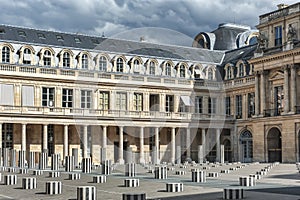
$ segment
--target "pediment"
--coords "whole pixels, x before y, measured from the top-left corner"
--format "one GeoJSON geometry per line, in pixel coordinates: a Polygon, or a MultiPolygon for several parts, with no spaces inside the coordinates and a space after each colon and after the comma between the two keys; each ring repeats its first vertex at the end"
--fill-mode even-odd
{"type": "Polygon", "coordinates": [[[277,71],[271,74],[269,79],[272,80],[284,79],[284,73],[280,71],[277,71]]]}

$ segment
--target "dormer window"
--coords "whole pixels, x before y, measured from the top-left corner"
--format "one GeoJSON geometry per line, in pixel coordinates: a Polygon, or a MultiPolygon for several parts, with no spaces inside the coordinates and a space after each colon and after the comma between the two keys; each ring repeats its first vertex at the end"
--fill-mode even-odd
{"type": "Polygon", "coordinates": [[[213,80],[214,76],[213,78],[213,71],[210,67],[208,70],[208,80],[213,80]]]}
{"type": "Polygon", "coordinates": [[[81,60],[82,64],[82,69],[88,69],[88,55],[87,54],[83,54],[81,59],[83,60],[81,60]]]}
{"type": "Polygon", "coordinates": [[[45,35],[42,33],[37,33],[39,39],[46,39],[45,35]]]}
{"type": "Polygon", "coordinates": [[[122,58],[118,58],[117,60],[116,67],[116,72],[123,72],[124,70],[124,62],[122,58]]]}
{"type": "Polygon", "coordinates": [[[180,78],[184,78],[186,76],[186,72],[185,67],[184,65],[180,65],[179,70],[179,72],[180,78]]]}
{"type": "Polygon", "coordinates": [[[81,39],[77,37],[74,38],[75,42],[75,43],[80,44],[81,43],[81,39]]]}
{"type": "Polygon", "coordinates": [[[26,33],[23,31],[18,31],[18,35],[21,37],[26,37],[26,33]]]}
{"type": "Polygon", "coordinates": [[[10,63],[10,48],[6,46],[5,45],[2,49],[2,63],[10,63]]]}
{"type": "Polygon", "coordinates": [[[0,35],[6,34],[5,33],[5,29],[0,29],[0,35]]]}
{"type": "Polygon", "coordinates": [[[139,73],[140,71],[140,64],[139,60],[134,60],[133,67],[134,74],[135,73],[139,73]]]}
{"type": "Polygon", "coordinates": [[[68,68],[70,68],[70,54],[67,52],[66,51],[63,55],[63,67],[68,68]]]}
{"type": "Polygon", "coordinates": [[[25,48],[24,50],[23,57],[23,64],[27,64],[30,65],[31,63],[31,50],[29,48],[25,48]]]}
{"type": "Polygon", "coordinates": [[[107,71],[107,58],[104,56],[100,56],[99,61],[99,71],[107,71]]]}
{"type": "Polygon", "coordinates": [[[171,64],[170,63],[166,63],[165,68],[165,75],[167,76],[171,76],[171,69],[172,71],[171,64]]]}
{"type": "Polygon", "coordinates": [[[155,75],[155,71],[156,67],[154,62],[152,60],[149,64],[149,74],[151,75],[155,75]]]}
{"type": "Polygon", "coordinates": [[[43,65],[46,66],[51,66],[51,52],[49,50],[45,50],[43,58],[43,65]]]}
{"type": "Polygon", "coordinates": [[[61,35],[56,35],[57,41],[64,41],[63,36],[61,35]]]}
{"type": "Polygon", "coordinates": [[[240,63],[239,66],[239,77],[243,77],[244,75],[244,64],[240,63]]]}
{"type": "Polygon", "coordinates": [[[227,69],[227,79],[231,79],[232,77],[232,71],[230,66],[228,66],[227,69]]]}

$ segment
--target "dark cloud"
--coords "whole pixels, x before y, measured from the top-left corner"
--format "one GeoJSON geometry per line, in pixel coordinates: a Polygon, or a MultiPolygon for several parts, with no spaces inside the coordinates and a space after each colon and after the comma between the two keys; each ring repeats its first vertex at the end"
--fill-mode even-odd
{"type": "MultiPolygon", "coordinates": [[[[39,0],[25,0],[21,1],[13,0],[0,0],[0,23],[22,26],[70,32],[77,32],[96,35],[101,35],[104,31],[106,36],[112,36],[116,34],[120,37],[122,32],[137,28],[150,27],[159,27],[179,32],[192,38],[200,32],[205,31],[209,32],[217,28],[218,24],[226,22],[230,22],[250,25],[253,29],[258,23],[258,19],[259,15],[275,10],[277,4],[281,3],[281,0],[242,0],[238,1],[234,0],[213,0],[209,1],[205,0],[110,0],[72,0],[68,1],[62,0],[49,1],[39,0]]],[[[298,3],[294,0],[284,0],[287,4],[298,3]]],[[[143,32],[144,36],[148,34],[143,32]]]]}

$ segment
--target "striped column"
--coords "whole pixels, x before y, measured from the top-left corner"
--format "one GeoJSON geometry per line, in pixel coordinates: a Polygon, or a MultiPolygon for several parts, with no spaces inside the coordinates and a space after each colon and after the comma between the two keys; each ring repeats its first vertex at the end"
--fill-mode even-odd
{"type": "Polygon", "coordinates": [[[96,196],[97,191],[95,186],[78,186],[77,189],[77,200],[94,200],[98,199],[96,198],[97,194],[96,196]]]}
{"type": "Polygon", "coordinates": [[[46,184],[46,194],[53,195],[57,194],[61,194],[62,192],[62,183],[59,181],[47,181],[46,184]]]}
{"type": "Polygon", "coordinates": [[[241,188],[224,188],[223,193],[223,199],[242,199],[244,198],[243,189],[241,188]]]}
{"type": "Polygon", "coordinates": [[[136,164],[134,163],[127,163],[125,166],[125,176],[131,177],[135,177],[136,175],[136,164]]]}
{"type": "Polygon", "coordinates": [[[20,174],[27,174],[28,173],[28,169],[26,168],[20,168],[19,171],[20,174]]]}
{"type": "Polygon", "coordinates": [[[111,173],[111,160],[105,160],[102,164],[102,174],[106,175],[110,175],[111,173]]]}
{"type": "Polygon", "coordinates": [[[47,153],[40,153],[39,165],[39,169],[41,170],[45,170],[47,167],[48,156],[47,153]]]}
{"type": "Polygon", "coordinates": [[[66,172],[70,172],[74,171],[75,163],[75,157],[73,156],[66,156],[65,159],[65,170],[66,172]]]}
{"type": "Polygon", "coordinates": [[[192,182],[202,182],[202,183],[206,182],[206,173],[205,171],[201,171],[197,169],[195,170],[193,170],[192,173],[192,182]]]}
{"type": "Polygon", "coordinates": [[[145,193],[141,193],[137,194],[131,193],[133,194],[122,194],[122,200],[146,200],[146,195],[145,193]]]}
{"type": "Polygon", "coordinates": [[[155,172],[154,170],[155,178],[156,179],[167,179],[167,166],[158,166],[156,167],[155,168],[155,172]]]}
{"type": "Polygon", "coordinates": [[[33,173],[33,175],[38,176],[43,175],[43,171],[39,170],[34,170],[33,173]]]}
{"type": "Polygon", "coordinates": [[[29,164],[28,168],[31,169],[35,169],[36,168],[35,159],[35,152],[29,152],[29,164]]]}
{"type": "Polygon", "coordinates": [[[100,175],[96,175],[98,176],[93,176],[93,183],[106,183],[107,179],[106,176],[100,175]]]}
{"type": "Polygon", "coordinates": [[[49,173],[49,177],[54,178],[60,177],[60,172],[58,171],[50,171],[49,173]]]}
{"type": "Polygon", "coordinates": [[[253,177],[249,177],[245,176],[247,177],[239,177],[239,182],[240,186],[247,186],[245,187],[255,186],[255,178],[253,177]]]}
{"type": "Polygon", "coordinates": [[[91,163],[91,158],[83,158],[82,161],[82,172],[85,173],[91,173],[91,166],[92,168],[91,163]]]}
{"type": "Polygon", "coordinates": [[[183,184],[181,183],[166,183],[166,191],[169,192],[183,192],[183,184]]]}
{"type": "Polygon", "coordinates": [[[69,180],[79,180],[80,178],[80,174],[78,173],[72,173],[70,174],[69,175],[69,180]]]}
{"type": "Polygon", "coordinates": [[[36,178],[34,177],[26,177],[22,178],[22,189],[27,189],[25,190],[32,189],[36,189],[37,185],[36,178]]]}
{"type": "Polygon", "coordinates": [[[26,151],[19,151],[19,158],[18,167],[23,168],[25,167],[25,159],[26,151]]]}
{"type": "Polygon", "coordinates": [[[125,179],[124,182],[124,186],[127,187],[139,187],[139,179],[125,179]]]}
{"type": "Polygon", "coordinates": [[[17,175],[5,175],[4,178],[4,185],[13,185],[17,184],[17,175]]]}
{"type": "Polygon", "coordinates": [[[10,162],[10,166],[12,167],[16,167],[16,150],[15,149],[11,149],[10,162]]]}
{"type": "Polygon", "coordinates": [[[59,154],[52,154],[51,157],[51,170],[58,171],[59,169],[59,154]]]}

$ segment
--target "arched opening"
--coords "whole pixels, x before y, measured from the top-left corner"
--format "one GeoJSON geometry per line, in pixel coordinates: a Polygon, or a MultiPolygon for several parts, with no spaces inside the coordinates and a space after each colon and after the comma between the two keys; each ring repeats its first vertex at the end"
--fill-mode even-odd
{"type": "Polygon", "coordinates": [[[242,162],[252,162],[253,156],[253,140],[251,132],[248,130],[246,130],[242,132],[240,136],[240,140],[241,148],[240,147],[241,152],[241,156],[242,162]]]}
{"type": "Polygon", "coordinates": [[[282,162],[282,149],[281,134],[280,130],[277,128],[273,128],[268,132],[267,139],[268,159],[268,162],[282,162]]]}
{"type": "Polygon", "coordinates": [[[231,144],[230,140],[226,139],[223,143],[224,147],[224,161],[226,162],[230,162],[232,161],[232,157],[231,144]]]}

